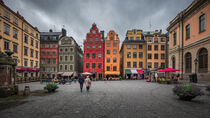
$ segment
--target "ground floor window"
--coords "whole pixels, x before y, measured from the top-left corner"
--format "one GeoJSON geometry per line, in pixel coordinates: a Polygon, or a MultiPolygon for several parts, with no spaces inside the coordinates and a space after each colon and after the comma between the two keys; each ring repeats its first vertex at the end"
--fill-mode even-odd
{"type": "Polygon", "coordinates": [[[208,52],[206,48],[202,48],[198,53],[198,68],[200,73],[204,73],[208,72],[208,52]]]}

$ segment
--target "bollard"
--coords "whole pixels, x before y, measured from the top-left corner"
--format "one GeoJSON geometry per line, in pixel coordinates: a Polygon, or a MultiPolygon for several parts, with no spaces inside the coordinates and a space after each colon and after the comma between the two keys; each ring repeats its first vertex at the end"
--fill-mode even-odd
{"type": "Polygon", "coordinates": [[[23,95],[26,96],[30,95],[30,87],[27,85],[26,84],[23,95]]]}

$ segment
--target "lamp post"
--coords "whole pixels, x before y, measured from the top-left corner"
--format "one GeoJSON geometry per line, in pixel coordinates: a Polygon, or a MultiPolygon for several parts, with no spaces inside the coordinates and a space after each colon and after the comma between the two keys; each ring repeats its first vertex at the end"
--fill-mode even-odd
{"type": "Polygon", "coordinates": [[[195,75],[197,72],[197,67],[198,59],[196,57],[194,61],[195,65],[195,75]]]}

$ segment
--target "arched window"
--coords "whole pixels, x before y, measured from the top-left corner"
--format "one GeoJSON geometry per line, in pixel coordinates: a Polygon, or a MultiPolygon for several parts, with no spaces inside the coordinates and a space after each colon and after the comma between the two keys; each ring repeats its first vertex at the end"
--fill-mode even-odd
{"type": "Polygon", "coordinates": [[[176,64],[175,60],[175,56],[173,56],[172,59],[172,68],[176,69],[175,68],[175,64],[176,64]]]}
{"type": "Polygon", "coordinates": [[[198,63],[199,61],[198,65],[198,69],[200,73],[204,73],[208,72],[208,52],[206,48],[203,48],[199,51],[198,56],[198,63]]]}
{"type": "Polygon", "coordinates": [[[189,53],[186,53],[185,58],[185,72],[187,73],[191,73],[192,67],[192,58],[191,53],[187,52],[189,53]]]}

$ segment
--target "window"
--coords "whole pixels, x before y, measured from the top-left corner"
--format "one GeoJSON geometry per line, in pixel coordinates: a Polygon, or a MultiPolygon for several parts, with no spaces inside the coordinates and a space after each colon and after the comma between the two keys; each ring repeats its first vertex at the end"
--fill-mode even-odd
{"type": "Polygon", "coordinates": [[[90,66],[90,64],[88,63],[86,63],[86,68],[89,68],[90,66]]]}
{"type": "Polygon", "coordinates": [[[99,41],[99,40],[96,36],[95,41],[99,41]]]}
{"type": "Polygon", "coordinates": [[[199,32],[201,32],[205,31],[205,14],[202,14],[199,18],[199,32]]]}
{"type": "Polygon", "coordinates": [[[15,28],[13,28],[13,38],[16,38],[17,40],[18,36],[18,30],[15,28]]]}
{"type": "Polygon", "coordinates": [[[161,63],[161,68],[165,68],[165,63],[161,63]]]}
{"type": "Polygon", "coordinates": [[[151,51],[152,49],[152,45],[148,45],[148,50],[151,51]]]}
{"type": "Polygon", "coordinates": [[[99,49],[103,47],[101,46],[100,44],[98,47],[99,49]]]}
{"type": "Polygon", "coordinates": [[[107,66],[107,71],[110,71],[110,66],[107,66]]]}
{"type": "Polygon", "coordinates": [[[38,33],[36,33],[36,37],[38,40],[38,33]]]}
{"type": "Polygon", "coordinates": [[[113,54],[117,54],[117,50],[115,48],[113,51],[113,54]]]}
{"type": "Polygon", "coordinates": [[[68,61],[68,56],[65,56],[65,61],[68,61]]]}
{"type": "Polygon", "coordinates": [[[158,53],[154,54],[154,59],[158,59],[158,54],[156,54],[158,53]]]}
{"type": "Polygon", "coordinates": [[[199,51],[198,56],[198,62],[199,72],[202,73],[207,73],[208,71],[208,53],[207,49],[203,48],[199,51]]]}
{"type": "Polygon", "coordinates": [[[41,64],[45,64],[45,59],[43,58],[41,58],[41,64]]]}
{"type": "Polygon", "coordinates": [[[92,63],[92,68],[95,68],[96,67],[95,63],[92,63]]]}
{"type": "Polygon", "coordinates": [[[152,68],[152,63],[150,61],[148,64],[148,68],[152,68]]]}
{"type": "Polygon", "coordinates": [[[60,52],[63,52],[63,49],[61,47],[60,52]]]}
{"type": "Polygon", "coordinates": [[[4,33],[8,35],[10,35],[10,25],[9,25],[5,23],[4,24],[4,33]]]}
{"type": "Polygon", "coordinates": [[[13,43],[13,52],[16,53],[18,52],[18,45],[15,43],[13,43]]]}
{"type": "Polygon", "coordinates": [[[142,49],[143,47],[143,45],[141,43],[139,46],[139,49],[142,49]]]}
{"type": "Polygon", "coordinates": [[[102,63],[98,63],[98,68],[102,68],[102,63]]]}
{"type": "Polygon", "coordinates": [[[56,64],[56,58],[52,58],[52,64],[56,64]]]}
{"type": "Polygon", "coordinates": [[[43,44],[41,44],[41,48],[45,48],[45,45],[43,44]]]}
{"type": "Polygon", "coordinates": [[[89,38],[89,41],[92,42],[94,40],[91,38],[89,38]]]}
{"type": "Polygon", "coordinates": [[[152,38],[148,38],[147,40],[148,42],[152,42],[152,38]]]}
{"type": "Polygon", "coordinates": [[[34,51],[36,52],[36,58],[38,58],[38,51],[34,51]]]}
{"type": "Polygon", "coordinates": [[[65,65],[65,70],[68,70],[68,65],[65,65]]]}
{"type": "Polygon", "coordinates": [[[31,29],[31,34],[34,35],[34,30],[31,29]]]}
{"type": "Polygon", "coordinates": [[[65,52],[68,52],[68,48],[65,48],[65,52]]]}
{"type": "Polygon", "coordinates": [[[49,58],[47,58],[47,64],[51,64],[51,59],[49,58]]]}
{"type": "Polygon", "coordinates": [[[131,52],[127,52],[127,58],[131,58],[131,52]]]}
{"type": "Polygon", "coordinates": [[[94,34],[96,34],[96,31],[94,30],[91,32],[94,34]]]}
{"type": "Polygon", "coordinates": [[[115,66],[113,66],[113,71],[117,71],[117,67],[115,66]]]}
{"type": "Polygon", "coordinates": [[[46,48],[50,48],[50,44],[48,44],[47,43],[46,48]]]}
{"type": "Polygon", "coordinates": [[[50,56],[50,51],[47,51],[47,56],[50,56]]]}
{"type": "Polygon", "coordinates": [[[118,45],[115,43],[113,43],[113,46],[116,47],[118,45]]]}
{"type": "Polygon", "coordinates": [[[24,47],[24,55],[27,56],[28,56],[28,47],[24,47]]]}
{"type": "Polygon", "coordinates": [[[52,54],[54,57],[56,55],[56,51],[53,51],[52,54]]]}
{"type": "Polygon", "coordinates": [[[95,46],[94,44],[92,47],[93,49],[97,47],[95,46]]]}
{"type": "Polygon", "coordinates": [[[165,38],[161,38],[161,42],[165,42],[166,39],[165,38]]]}
{"type": "Polygon", "coordinates": [[[13,21],[17,26],[18,24],[18,20],[15,16],[13,21]]]}
{"type": "Polygon", "coordinates": [[[131,49],[131,45],[127,45],[127,49],[131,49]]]}
{"type": "Polygon", "coordinates": [[[117,62],[117,58],[113,58],[113,62],[116,63],[117,62]]]}
{"type": "Polygon", "coordinates": [[[137,62],[133,62],[133,68],[137,68],[137,62]]]}
{"type": "Polygon", "coordinates": [[[190,37],[190,24],[186,25],[185,29],[186,35],[186,39],[187,41],[190,37]]]}
{"type": "Polygon", "coordinates": [[[24,66],[26,66],[27,68],[28,64],[28,59],[24,59],[24,66]]]}
{"type": "Polygon", "coordinates": [[[111,40],[113,40],[113,37],[110,37],[111,40]]]}
{"type": "Polygon", "coordinates": [[[143,58],[143,52],[139,52],[139,58],[143,58]]]}
{"type": "Polygon", "coordinates": [[[56,72],[56,67],[52,67],[52,72],[56,72]]]}
{"type": "Polygon", "coordinates": [[[158,45],[154,45],[154,50],[158,51],[156,50],[158,50],[158,45]]]}
{"type": "Polygon", "coordinates": [[[174,68],[176,68],[175,63],[176,65],[175,58],[176,57],[172,57],[172,68],[176,69],[174,68]]]}
{"type": "Polygon", "coordinates": [[[5,10],[4,13],[4,17],[8,19],[9,21],[10,19],[10,13],[9,12],[5,10]]]}
{"type": "Polygon", "coordinates": [[[4,43],[4,50],[9,50],[9,40],[6,40],[5,38],[4,43]]]}
{"type": "Polygon", "coordinates": [[[110,45],[111,44],[107,43],[107,47],[110,47],[110,45]]]}
{"type": "Polygon", "coordinates": [[[42,67],[39,69],[43,72],[46,70],[44,69],[46,68],[42,67]]]}
{"type": "Polygon", "coordinates": [[[28,27],[29,26],[25,25],[25,31],[28,32],[28,27]]]}
{"type": "Polygon", "coordinates": [[[86,58],[90,58],[90,54],[88,52],[86,55],[86,58]]]}
{"type": "Polygon", "coordinates": [[[54,44],[52,44],[52,48],[56,48],[56,45],[54,44]]]}
{"type": "Polygon", "coordinates": [[[174,33],[173,36],[173,45],[175,46],[177,41],[175,40],[177,40],[176,37],[176,33],[174,33]]]}
{"type": "Polygon", "coordinates": [[[60,70],[64,69],[63,68],[62,64],[61,66],[60,64],[60,70]]]}
{"type": "Polygon", "coordinates": [[[131,37],[130,36],[130,40],[133,40],[135,38],[131,37]]]}
{"type": "Polygon", "coordinates": [[[186,53],[185,58],[185,72],[187,73],[191,73],[192,67],[192,58],[191,53],[187,52],[189,53],[186,53]]]}
{"type": "Polygon", "coordinates": [[[98,55],[98,58],[102,58],[102,54],[100,52],[98,55]]]}
{"type": "Polygon", "coordinates": [[[139,62],[139,68],[142,68],[143,66],[143,62],[139,62]]]}
{"type": "Polygon", "coordinates": [[[152,59],[152,54],[149,53],[148,55],[148,59],[152,59]]]}
{"type": "Polygon", "coordinates": [[[107,58],[107,63],[111,62],[110,61],[110,58],[107,58]]]}
{"type": "Polygon", "coordinates": [[[51,70],[50,66],[49,68],[48,66],[46,69],[47,72],[50,72],[51,70]]]}
{"type": "Polygon", "coordinates": [[[31,46],[35,45],[34,44],[34,40],[35,39],[31,38],[31,46]]]}
{"type": "Polygon", "coordinates": [[[73,65],[70,65],[70,70],[73,70],[73,65]]]}
{"type": "Polygon", "coordinates": [[[161,59],[165,59],[165,54],[161,54],[161,59]]]}
{"type": "Polygon", "coordinates": [[[135,52],[133,52],[133,58],[137,58],[137,53],[135,52]]]}
{"type": "Polygon", "coordinates": [[[154,38],[154,43],[158,43],[158,38],[154,38]]]}
{"type": "Polygon", "coordinates": [[[31,60],[30,61],[30,65],[33,69],[33,62],[35,61],[31,60]]]}
{"type": "Polygon", "coordinates": [[[158,68],[158,62],[155,62],[154,64],[154,68],[158,68]]]}
{"type": "Polygon", "coordinates": [[[161,50],[164,51],[165,49],[165,45],[161,45],[161,50]]]}
{"type": "Polygon", "coordinates": [[[136,40],[140,40],[140,37],[136,37],[136,40]]]}
{"type": "Polygon", "coordinates": [[[63,61],[63,56],[60,56],[60,61],[63,61]]]}
{"type": "Polygon", "coordinates": [[[110,50],[107,50],[107,54],[110,54],[110,50]]]}
{"type": "Polygon", "coordinates": [[[94,52],[92,55],[92,58],[95,58],[96,56],[96,54],[94,52]]]}
{"type": "Polygon", "coordinates": [[[136,49],[136,45],[133,45],[133,49],[136,49]]]}
{"type": "Polygon", "coordinates": [[[72,48],[70,48],[70,50],[72,53],[74,49],[72,48]]]}
{"type": "Polygon", "coordinates": [[[36,42],[36,48],[38,48],[38,44],[39,44],[37,40],[36,42]]]}
{"type": "Polygon", "coordinates": [[[32,58],[34,54],[34,50],[32,49],[30,49],[30,55],[32,58]]]}
{"type": "Polygon", "coordinates": [[[130,68],[131,66],[131,62],[127,62],[127,68],[130,68]]]}
{"type": "Polygon", "coordinates": [[[73,61],[73,56],[70,56],[70,61],[73,61]]]}
{"type": "Polygon", "coordinates": [[[28,35],[25,34],[24,37],[24,42],[27,43],[28,43],[28,35]]]}

